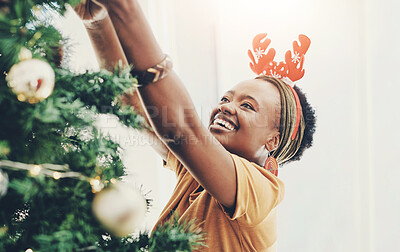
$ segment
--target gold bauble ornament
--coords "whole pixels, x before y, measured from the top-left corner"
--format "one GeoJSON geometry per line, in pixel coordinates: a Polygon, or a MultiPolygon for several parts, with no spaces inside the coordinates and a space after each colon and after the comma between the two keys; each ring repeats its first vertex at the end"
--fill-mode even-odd
{"type": "Polygon", "coordinates": [[[50,65],[46,62],[38,59],[27,59],[16,64],[11,68],[6,78],[8,85],[17,96],[18,100],[22,101],[26,101],[30,103],[36,103],[47,98],[52,92],[54,87],[55,79],[55,75],[54,71],[50,65]]]}
{"type": "Polygon", "coordinates": [[[93,211],[95,215],[104,226],[114,235],[118,237],[124,237],[134,232],[141,224],[144,218],[147,209],[146,200],[140,192],[122,182],[119,181],[109,187],[97,193],[96,194],[93,201],[93,211]]]}

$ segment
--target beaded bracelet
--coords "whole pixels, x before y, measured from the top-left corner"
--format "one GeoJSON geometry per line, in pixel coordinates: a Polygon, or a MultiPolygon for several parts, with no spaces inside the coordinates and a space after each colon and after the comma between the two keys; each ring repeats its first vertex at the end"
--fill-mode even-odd
{"type": "Polygon", "coordinates": [[[141,71],[135,69],[135,68],[131,70],[131,72],[132,76],[136,76],[139,84],[142,86],[146,86],[147,85],[158,81],[166,77],[172,69],[173,64],[169,56],[165,54],[165,58],[158,64],[145,70],[141,71]]]}

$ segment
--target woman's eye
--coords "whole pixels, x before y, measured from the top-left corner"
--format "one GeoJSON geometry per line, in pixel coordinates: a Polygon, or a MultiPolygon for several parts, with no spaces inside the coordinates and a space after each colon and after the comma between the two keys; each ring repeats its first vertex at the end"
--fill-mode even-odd
{"type": "Polygon", "coordinates": [[[242,106],[249,109],[254,110],[253,105],[252,107],[249,103],[246,103],[242,104],[242,106]]]}
{"type": "Polygon", "coordinates": [[[225,97],[222,97],[220,101],[223,102],[229,102],[229,99],[225,97]]]}

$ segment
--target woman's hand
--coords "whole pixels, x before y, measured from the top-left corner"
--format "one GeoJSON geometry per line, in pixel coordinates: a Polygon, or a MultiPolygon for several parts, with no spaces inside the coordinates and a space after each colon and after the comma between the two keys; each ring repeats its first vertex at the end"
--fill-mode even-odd
{"type": "Polygon", "coordinates": [[[107,15],[107,11],[106,7],[102,2],[104,2],[107,6],[107,1],[86,0],[80,4],[74,7],[74,9],[77,14],[82,20],[87,21],[94,21],[92,22],[98,21],[104,19],[107,15]]]}
{"type": "Polygon", "coordinates": [[[117,18],[122,21],[126,19],[131,16],[132,11],[138,6],[135,0],[83,0],[81,4],[77,5],[74,9],[77,14],[82,20],[87,21],[95,21],[103,19],[106,14],[104,13],[108,11],[112,19],[117,18]]]}

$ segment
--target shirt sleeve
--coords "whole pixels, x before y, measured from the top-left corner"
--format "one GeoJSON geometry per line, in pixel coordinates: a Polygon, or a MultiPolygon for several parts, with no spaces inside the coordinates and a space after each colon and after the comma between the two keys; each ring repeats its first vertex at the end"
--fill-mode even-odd
{"type": "Polygon", "coordinates": [[[175,172],[175,173],[178,178],[185,169],[180,161],[174,156],[172,152],[169,151],[167,155],[167,160],[163,162],[165,163],[163,164],[164,168],[167,168],[175,172]]]}
{"type": "Polygon", "coordinates": [[[236,201],[235,207],[229,214],[223,206],[219,203],[218,203],[227,216],[232,220],[238,220],[240,224],[251,225],[256,225],[264,220],[275,207],[283,200],[284,192],[284,183],[274,175],[260,167],[258,165],[236,155],[231,154],[234,163],[237,176],[236,201]]]}

